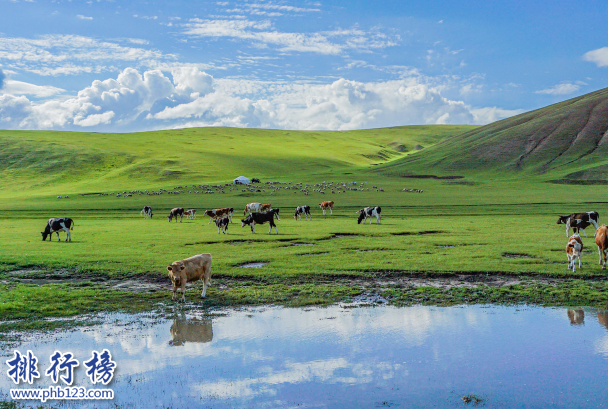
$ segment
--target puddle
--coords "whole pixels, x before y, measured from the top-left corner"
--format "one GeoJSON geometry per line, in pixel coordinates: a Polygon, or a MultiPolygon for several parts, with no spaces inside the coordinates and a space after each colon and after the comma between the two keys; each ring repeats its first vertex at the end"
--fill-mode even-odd
{"type": "Polygon", "coordinates": [[[397,236],[417,235],[421,235],[438,234],[443,233],[442,231],[438,231],[430,230],[430,231],[410,232],[403,232],[391,233],[392,235],[397,236]]]}
{"type": "Polygon", "coordinates": [[[253,263],[248,263],[237,265],[237,267],[244,268],[261,268],[264,266],[268,264],[268,262],[251,262],[253,263]]]}
{"type": "Polygon", "coordinates": [[[435,247],[447,249],[448,248],[454,248],[457,246],[453,245],[440,245],[436,244],[435,247]]]}
{"type": "Polygon", "coordinates": [[[503,253],[502,256],[506,258],[517,259],[533,259],[537,257],[535,257],[531,255],[523,253],[503,253]]]}
{"type": "Polygon", "coordinates": [[[289,246],[312,246],[315,244],[313,243],[293,243],[289,246]]]}
{"type": "MultiPolygon", "coordinates": [[[[305,407],[309,408],[398,407],[462,407],[464,396],[478,396],[486,408],[521,407],[604,407],[606,391],[605,375],[608,371],[608,311],[586,308],[501,307],[488,305],[445,307],[416,306],[399,308],[382,305],[384,300],[376,298],[362,298],[355,303],[323,308],[309,307],[305,309],[270,307],[216,310],[221,314],[210,315],[190,304],[178,305],[169,313],[128,315],[113,313],[100,316],[100,325],[47,334],[27,334],[19,345],[1,351],[3,361],[13,356],[14,349],[24,352],[30,350],[36,355],[41,376],[34,384],[35,389],[56,386],[45,374],[55,350],[72,352],[81,363],[74,373],[74,387],[111,388],[116,396],[112,401],[50,400],[45,404],[55,407],[116,408],[173,408],[202,407],[225,408],[266,408],[305,407]],[[109,349],[116,364],[116,373],[108,385],[91,385],[82,363],[91,356],[91,351],[109,349]]],[[[6,365],[0,380],[0,395],[6,396],[11,388],[26,388],[30,385],[14,385],[6,375],[6,365]]],[[[25,406],[38,407],[40,402],[21,401],[25,406]]]]}
{"type": "Polygon", "coordinates": [[[298,256],[316,256],[327,255],[331,253],[329,252],[321,252],[317,253],[308,253],[298,254],[298,256]]]}

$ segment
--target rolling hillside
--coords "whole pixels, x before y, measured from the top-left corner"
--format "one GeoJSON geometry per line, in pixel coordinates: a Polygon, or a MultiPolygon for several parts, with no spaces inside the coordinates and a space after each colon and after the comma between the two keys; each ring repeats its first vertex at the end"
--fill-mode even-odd
{"type": "Polygon", "coordinates": [[[115,134],[36,131],[0,131],[0,197],[49,194],[101,191],[120,189],[165,187],[183,183],[216,183],[229,181],[241,174],[253,177],[268,178],[314,177],[355,170],[405,156],[419,148],[430,146],[448,137],[473,128],[469,126],[412,126],[345,132],[285,131],[254,129],[219,128],[194,128],[141,133],[115,134]]]}
{"type": "Polygon", "coordinates": [[[542,180],[559,179],[565,182],[605,181],[608,177],[608,88],[474,129],[444,141],[418,154],[385,165],[381,168],[388,173],[399,174],[432,172],[445,175],[470,174],[482,171],[487,173],[519,175],[540,175],[542,180]]]}

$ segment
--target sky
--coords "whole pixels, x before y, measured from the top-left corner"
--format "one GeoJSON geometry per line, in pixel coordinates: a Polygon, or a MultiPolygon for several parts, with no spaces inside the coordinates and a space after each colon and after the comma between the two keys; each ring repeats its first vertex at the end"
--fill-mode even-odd
{"type": "Polygon", "coordinates": [[[608,1],[448,1],[364,0],[300,1],[212,1],[22,0],[0,0],[0,129],[37,129],[104,132],[128,132],[206,126],[220,126],[304,130],[345,130],[428,124],[485,124],[606,87],[608,83],[608,1]]]}

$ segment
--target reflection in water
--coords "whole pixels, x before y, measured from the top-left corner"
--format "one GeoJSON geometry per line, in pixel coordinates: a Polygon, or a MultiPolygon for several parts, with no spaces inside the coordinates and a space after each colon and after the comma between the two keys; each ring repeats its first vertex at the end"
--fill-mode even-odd
{"type": "Polygon", "coordinates": [[[206,343],[213,340],[213,332],[211,319],[187,319],[183,316],[174,320],[170,330],[172,338],[168,345],[177,346],[182,346],[187,342],[202,343],[206,343]]]}
{"type": "Polygon", "coordinates": [[[570,321],[571,325],[580,325],[584,324],[584,310],[580,309],[575,310],[571,309],[568,309],[567,312],[568,317],[570,321]]]}
{"type": "Polygon", "coordinates": [[[608,330],[608,311],[603,309],[598,309],[597,314],[598,322],[608,330]]]}

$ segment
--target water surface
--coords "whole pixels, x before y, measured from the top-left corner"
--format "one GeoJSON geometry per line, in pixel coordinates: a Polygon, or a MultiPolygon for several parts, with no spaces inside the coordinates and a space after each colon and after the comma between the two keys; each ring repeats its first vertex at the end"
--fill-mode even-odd
{"type": "MultiPolygon", "coordinates": [[[[483,407],[553,407],[576,408],[606,407],[608,392],[608,313],[603,310],[527,307],[472,306],[443,308],[418,306],[403,308],[386,307],[350,308],[341,307],[293,309],[275,307],[224,311],[212,317],[190,312],[187,307],[177,307],[174,314],[161,318],[148,314],[134,315],[114,314],[105,316],[103,325],[45,336],[29,336],[17,350],[31,349],[41,361],[41,373],[49,366],[48,357],[57,349],[85,357],[93,350],[109,349],[118,367],[114,380],[107,386],[115,390],[115,402],[89,401],[89,407],[143,407],[284,408],[465,407],[461,397],[473,394],[483,399],[483,407]]],[[[7,376],[3,357],[3,374],[0,378],[0,393],[6,394],[13,385],[7,376]]],[[[75,386],[91,387],[82,367],[76,370],[75,386]]],[[[44,376],[34,385],[41,388],[52,384],[44,376]]],[[[4,356],[12,355],[12,349],[3,351],[4,356]]]]}

